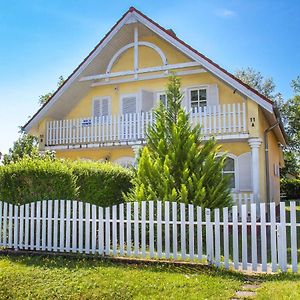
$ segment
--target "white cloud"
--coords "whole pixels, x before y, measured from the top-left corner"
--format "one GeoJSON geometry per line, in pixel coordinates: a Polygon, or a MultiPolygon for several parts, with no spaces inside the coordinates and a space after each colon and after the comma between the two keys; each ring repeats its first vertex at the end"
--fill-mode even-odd
{"type": "Polygon", "coordinates": [[[231,18],[236,16],[237,15],[235,11],[228,9],[222,8],[224,9],[219,9],[215,11],[215,15],[216,15],[223,18],[231,18]]]}

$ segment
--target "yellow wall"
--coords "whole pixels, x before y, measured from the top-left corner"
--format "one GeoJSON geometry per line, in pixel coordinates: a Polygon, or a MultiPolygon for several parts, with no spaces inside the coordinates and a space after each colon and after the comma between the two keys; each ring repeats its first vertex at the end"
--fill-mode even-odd
{"type": "Polygon", "coordinates": [[[125,156],[134,157],[134,153],[131,147],[120,147],[110,148],[102,147],[104,148],[82,149],[64,150],[60,150],[56,152],[56,156],[59,158],[68,158],[72,160],[85,159],[89,159],[97,161],[99,160],[103,160],[107,159],[109,161],[113,162],[118,159],[125,156]]]}

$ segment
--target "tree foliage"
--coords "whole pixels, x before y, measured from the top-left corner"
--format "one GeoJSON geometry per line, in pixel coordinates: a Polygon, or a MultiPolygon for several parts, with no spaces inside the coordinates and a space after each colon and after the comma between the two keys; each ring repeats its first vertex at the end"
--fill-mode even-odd
{"type": "Polygon", "coordinates": [[[222,171],[225,161],[225,156],[218,157],[219,147],[217,147],[214,139],[203,142],[199,126],[192,127],[189,118],[189,114],[185,112],[181,105],[181,101],[183,96],[180,90],[180,80],[172,75],[167,88],[167,110],[161,102],[158,109],[154,111],[155,117],[155,123],[148,129],[147,140],[147,144],[141,152],[136,171],[131,192],[127,195],[127,199],[135,201],[149,200],[174,201],[194,204],[212,208],[217,207],[230,206],[232,200],[230,194],[230,189],[229,184],[230,178],[222,175],[222,171]]]}
{"type": "Polygon", "coordinates": [[[32,135],[28,134],[21,130],[20,133],[20,137],[14,142],[13,147],[9,149],[9,153],[4,155],[3,162],[4,166],[9,164],[14,163],[25,157],[36,158],[48,158],[53,159],[55,156],[55,152],[51,151],[39,152],[38,147],[38,139],[32,135]]]}

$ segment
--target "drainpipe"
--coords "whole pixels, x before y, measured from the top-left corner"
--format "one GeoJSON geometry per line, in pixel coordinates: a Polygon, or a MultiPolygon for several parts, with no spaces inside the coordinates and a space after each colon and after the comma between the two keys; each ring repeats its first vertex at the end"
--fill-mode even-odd
{"type": "Polygon", "coordinates": [[[269,154],[268,137],[268,133],[272,130],[279,125],[280,122],[278,120],[277,122],[268,128],[264,131],[264,136],[265,154],[265,163],[266,177],[266,181],[267,203],[270,203],[270,182],[269,161],[269,154]]]}

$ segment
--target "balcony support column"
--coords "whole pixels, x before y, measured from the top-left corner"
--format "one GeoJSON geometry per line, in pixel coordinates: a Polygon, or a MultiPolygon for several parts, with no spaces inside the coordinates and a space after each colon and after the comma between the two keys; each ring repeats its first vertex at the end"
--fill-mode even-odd
{"type": "Polygon", "coordinates": [[[259,170],[260,166],[259,153],[259,148],[262,142],[262,138],[252,138],[248,140],[248,142],[251,148],[251,155],[252,175],[252,180],[253,192],[254,198],[256,203],[259,203],[260,199],[260,175],[259,170]]]}

